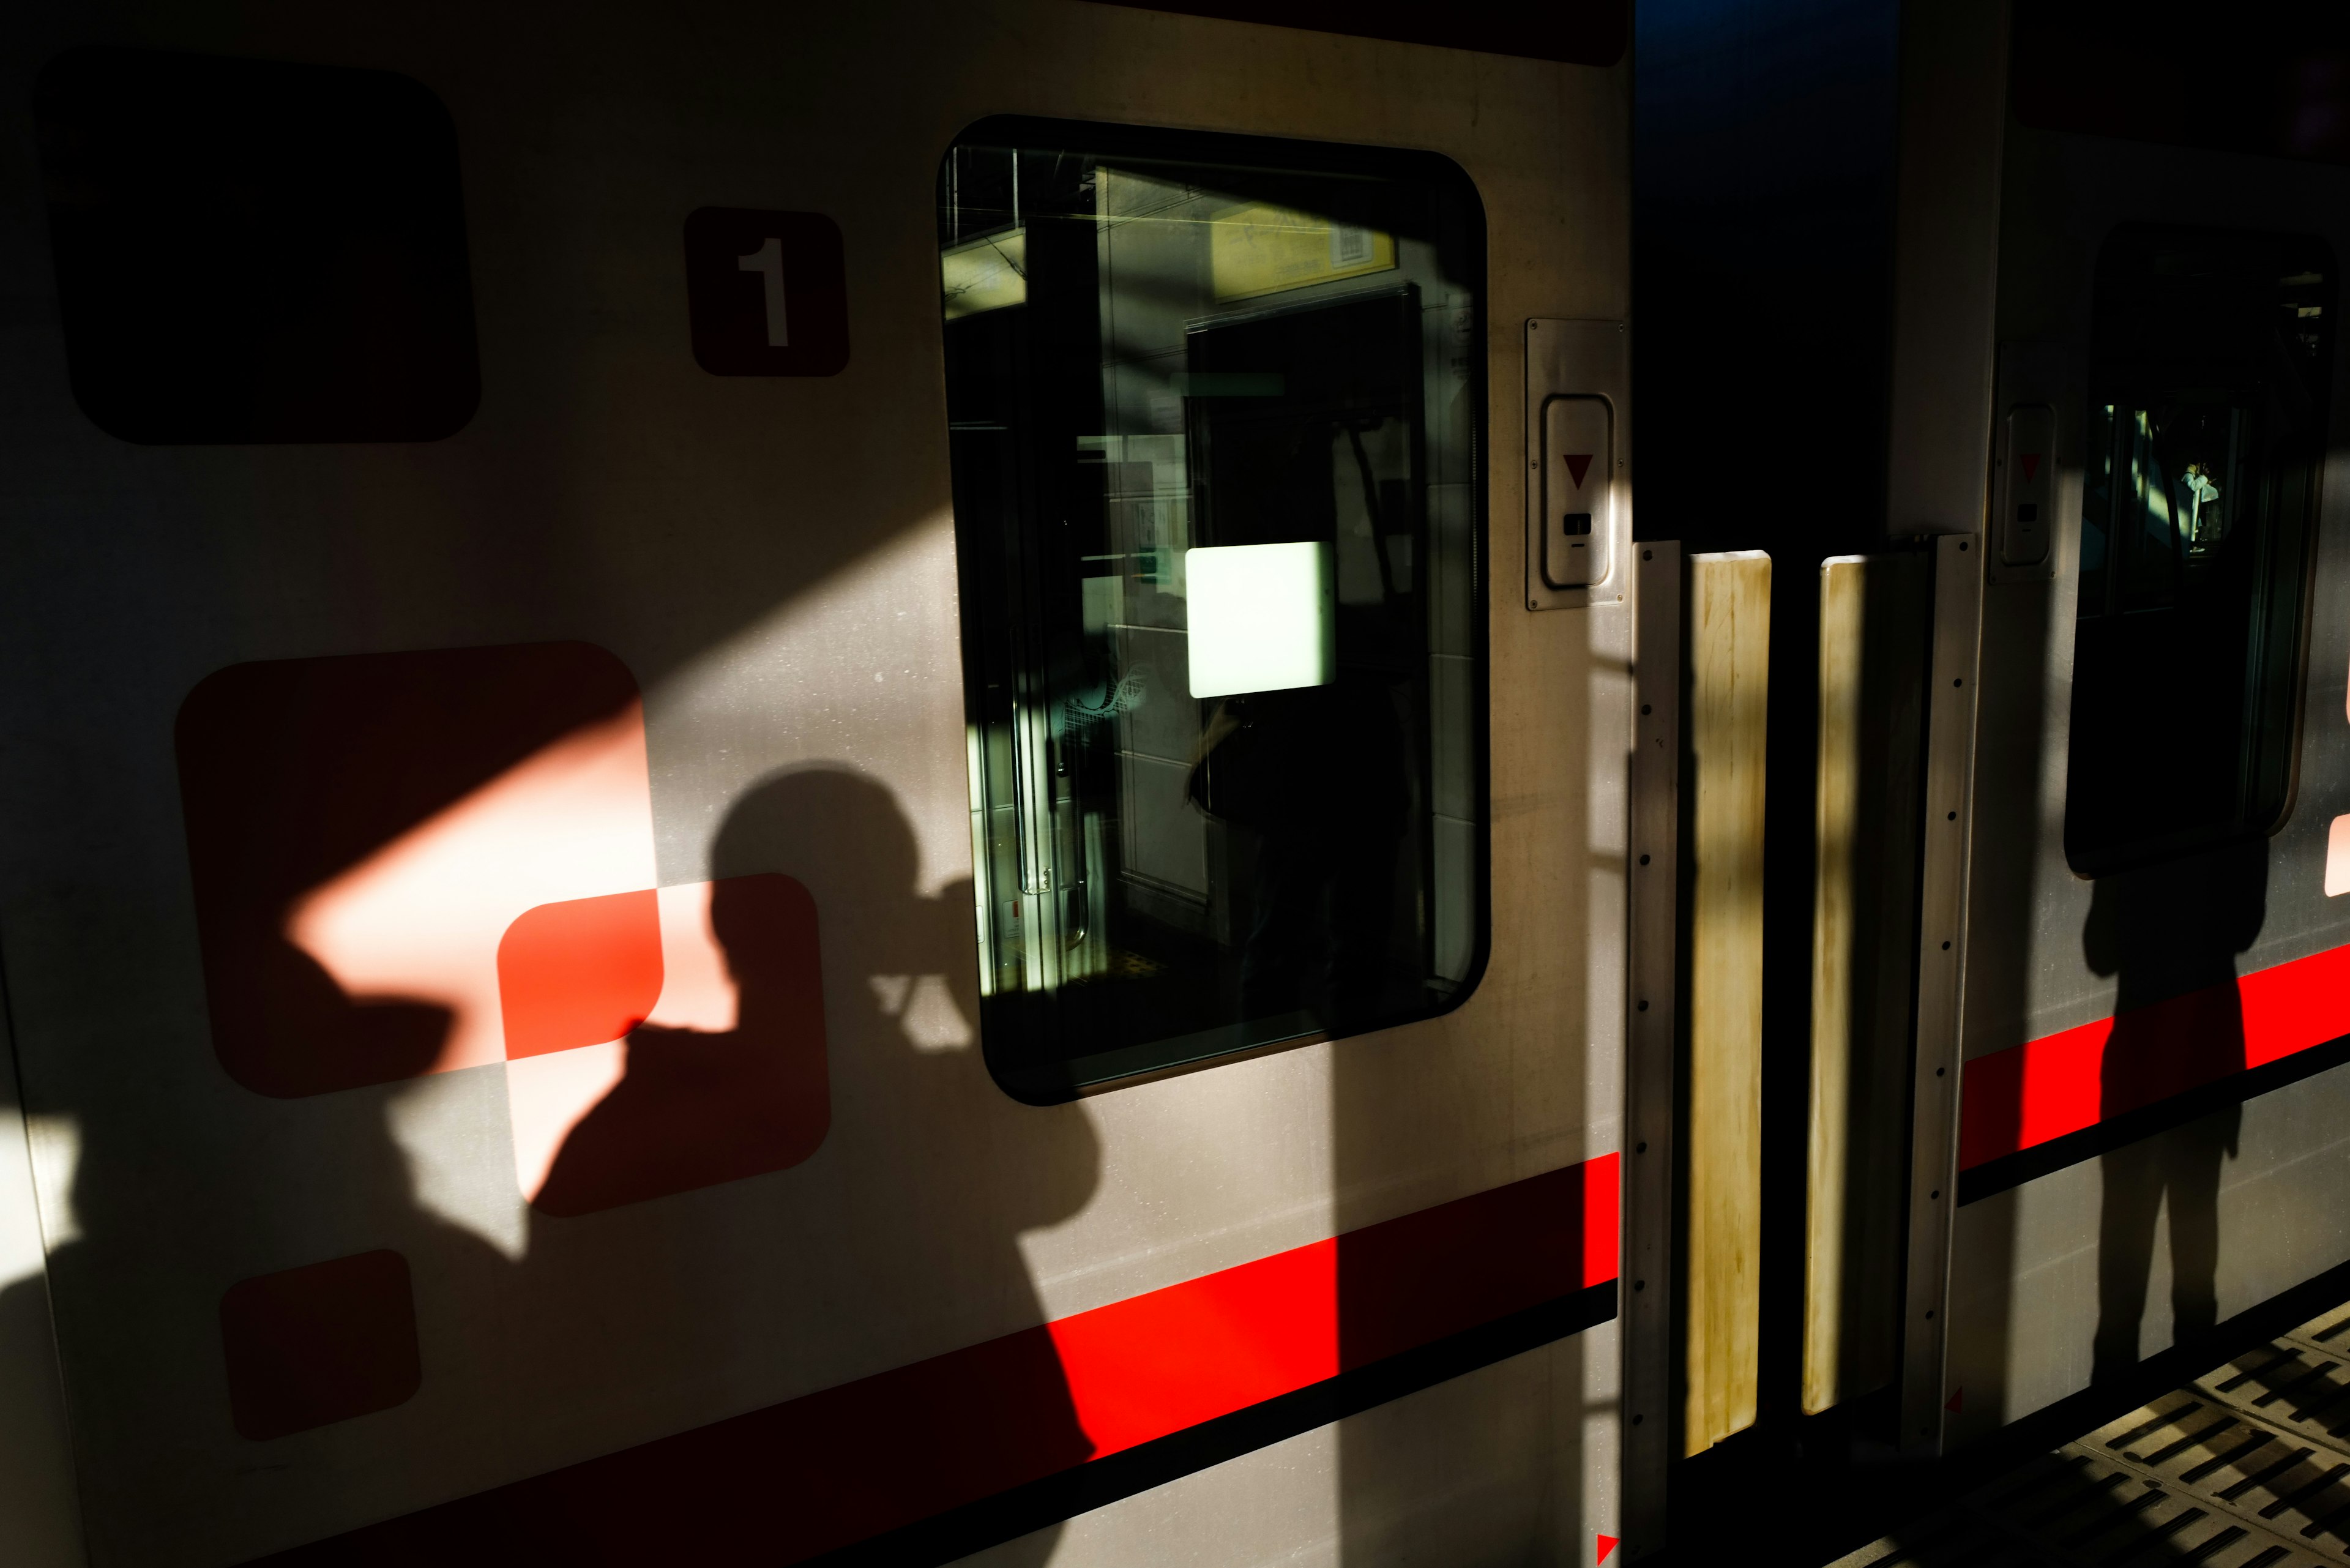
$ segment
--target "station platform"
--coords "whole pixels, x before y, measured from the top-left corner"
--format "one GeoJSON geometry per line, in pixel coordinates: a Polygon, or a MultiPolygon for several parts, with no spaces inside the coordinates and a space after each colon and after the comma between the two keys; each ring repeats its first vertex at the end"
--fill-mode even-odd
{"type": "Polygon", "coordinates": [[[2016,1568],[2027,1564],[2134,1568],[2164,1563],[2195,1563],[2209,1568],[2290,1568],[2350,1559],[2350,1305],[2345,1302],[2087,1433],[1991,1480],[1954,1502],[1836,1560],[1832,1568],[2016,1568]]]}

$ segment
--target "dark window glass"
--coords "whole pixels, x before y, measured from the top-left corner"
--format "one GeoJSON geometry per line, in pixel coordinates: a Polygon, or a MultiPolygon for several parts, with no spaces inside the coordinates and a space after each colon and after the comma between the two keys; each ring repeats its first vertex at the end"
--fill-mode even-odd
{"type": "Polygon", "coordinates": [[[2273,828],[2287,805],[2293,781],[2301,644],[2319,462],[2324,444],[2334,296],[2334,256],[2322,240],[2135,226],[2116,231],[2102,251],[2096,274],[2065,833],[2068,859],[2085,875],[2273,828]]]}
{"type": "Polygon", "coordinates": [[[125,440],[156,443],[421,441],[450,435],[469,421],[479,399],[479,379],[454,130],[440,100],[415,81],[390,73],[115,48],[78,48],[57,58],[37,79],[36,119],[70,376],[76,398],[94,423],[125,440]]]}
{"type": "Polygon", "coordinates": [[[1287,1041],[1355,1033],[1428,1016],[1461,1000],[1482,962],[1484,937],[1481,210],[1464,176],[1440,158],[1000,119],[967,131],[941,166],[940,246],[965,652],[985,1055],[1009,1092],[1037,1101],[1287,1041]]]}

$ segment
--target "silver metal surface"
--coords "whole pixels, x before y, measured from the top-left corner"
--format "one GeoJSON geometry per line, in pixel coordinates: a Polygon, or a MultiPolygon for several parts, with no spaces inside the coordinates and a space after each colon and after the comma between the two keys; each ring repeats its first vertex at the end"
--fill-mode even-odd
{"type": "MultiPolygon", "coordinates": [[[[2096,885],[2072,871],[2064,850],[2089,389],[2087,375],[2098,248],[2116,225],[2153,220],[2182,183],[2211,193],[2197,222],[2216,228],[2323,234],[2339,254],[2350,240],[2340,170],[2011,127],[2008,147],[1995,412],[2036,403],[2054,411],[2056,455],[2049,560],[2037,568],[1989,564],[1982,623],[1973,811],[1979,824],[1969,869],[1970,923],[1964,1055],[1977,1058],[2114,1015],[2117,980],[2090,969],[2083,945],[2096,885]]],[[[1946,1390],[1965,1386],[1964,1409],[1946,1418],[1944,1441],[1954,1449],[2086,1386],[2098,1316],[2096,1247],[2104,1192],[2100,1162],[2088,1160],[1970,1206],[1958,1218],[1952,1257],[1946,1390]]],[[[2269,842],[2264,920],[2258,940],[2234,961],[2241,976],[2350,943],[2350,901],[2324,893],[2329,822],[2350,810],[2350,726],[2343,720],[2350,624],[2338,611],[2350,587],[2350,497],[2342,455],[2350,440],[2350,381],[2336,362],[2332,465],[2320,487],[2296,800],[2269,842]]],[[[2314,1079],[2245,1104],[2236,1156],[2222,1166],[2217,1292],[2223,1318],[2350,1256],[2344,1226],[2341,1089],[2314,1079]]],[[[2152,1355],[2172,1342],[2168,1313],[2144,1314],[2138,1354],[2152,1355]]],[[[2151,1301],[2168,1290],[2173,1264],[2165,1242],[2146,1260],[2151,1301]]]]}
{"type": "Polygon", "coordinates": [[[1980,646],[1984,514],[1991,421],[2005,104],[2007,5],[1928,0],[1903,7],[1899,49],[1900,114],[1894,228],[1893,344],[1888,410],[1887,521],[1896,534],[1939,534],[1929,674],[1907,1257],[1903,1293],[1900,1449],[1910,1456],[1939,1453],[1942,1441],[1950,1246],[1954,1184],[1975,724],[1975,680],[1980,646]]]}
{"type": "Polygon", "coordinates": [[[1901,8],[1898,151],[1896,189],[1892,366],[1887,432],[1887,524],[1895,534],[1976,532],[1981,525],[1990,428],[2007,49],[2007,5],[1973,0],[1914,0],[1901,8]]]}
{"type": "Polygon", "coordinates": [[[2055,489],[2055,410],[2048,403],[2026,402],[2007,407],[1997,450],[1993,531],[2000,566],[2044,576],[2054,571],[2051,545],[2055,489]]]}
{"type": "Polygon", "coordinates": [[[1536,318],[1528,320],[1525,334],[1525,495],[1523,599],[1529,611],[1624,602],[1628,575],[1624,565],[1631,541],[1631,423],[1629,416],[1630,364],[1627,324],[1621,321],[1536,318]],[[1605,487],[1604,516],[1595,508],[1590,554],[1602,563],[1587,585],[1555,588],[1544,569],[1546,530],[1556,525],[1549,498],[1558,490],[1546,473],[1546,434],[1555,400],[1594,400],[1606,404],[1613,464],[1605,487]]]}
{"type": "Polygon", "coordinates": [[[1946,536],[1937,541],[1933,638],[1929,679],[1924,843],[1921,882],[1907,1265],[1904,1301],[1900,1449],[1910,1456],[1939,1453],[1946,1393],[1943,1389],[1951,1218],[1954,1208],[1967,902],[1982,576],[1979,536],[1946,536]]]}
{"type": "Polygon", "coordinates": [[[1619,1299],[1624,1326],[1624,1439],[1622,1521],[1627,1558],[1638,1559],[1666,1545],[1666,1473],[1670,1457],[1673,1347],[1671,1302],[1676,960],[1683,554],[1678,541],[1634,545],[1636,718],[1630,785],[1632,866],[1628,870],[1628,1015],[1627,1035],[1623,1274],[1619,1299]]]}
{"type": "Polygon", "coordinates": [[[5,991],[0,991],[0,1559],[15,1568],[76,1568],[84,1561],[71,1455],[26,1122],[19,1104],[14,1052],[5,1014],[5,991]]]}
{"type": "MultiPolygon", "coordinates": [[[[1112,7],[1013,4],[970,37],[903,3],[805,13],[700,0],[655,27],[619,6],[525,7],[507,29],[453,29],[410,6],[172,20],[44,1],[0,17],[20,103],[37,63],[82,39],[397,69],[438,93],[460,133],[487,397],[473,425],[443,442],[135,450],[97,430],[74,404],[41,225],[0,234],[7,303],[11,538],[45,543],[0,582],[21,678],[0,699],[22,765],[5,774],[0,920],[91,1556],[112,1565],[235,1562],[1059,1319],[1617,1150],[1619,1123],[1629,608],[1526,616],[1506,562],[1487,623],[1446,626],[1447,649],[1490,641],[1492,685],[1446,690],[1488,713],[1492,799],[1492,957],[1478,992],[1444,1017],[1043,1109],[1014,1103],[990,1078],[973,1037],[970,797],[931,180],[955,129],[995,110],[1442,151],[1485,192],[1492,318],[1622,318],[1628,308],[1627,63],[1613,71],[1520,61],[1498,85],[1490,57],[1112,7]],[[570,1222],[536,1219],[517,1189],[504,1064],[290,1102],[240,1090],[213,1054],[172,748],[177,705],[206,674],[234,662],[548,639],[592,640],[628,664],[645,696],[660,883],[707,877],[724,826],[809,774],[855,804],[816,838],[770,815],[754,820],[846,872],[820,897],[834,1116],[827,1144],[797,1168],[570,1222]],[[236,1280],[374,1248],[399,1249],[413,1269],[424,1381],[405,1405],[259,1447],[235,1436],[223,1397],[217,1303],[236,1280]],[[714,377],[692,359],[677,225],[700,202],[827,214],[854,256],[852,362],[834,378],[714,377]],[[770,89],[810,59],[805,92],[770,89]]],[[[1149,1493],[1090,1511],[1051,1551],[1063,1568],[1199,1561],[1530,1561],[1616,1526],[1617,1329],[1612,1323],[1187,1479],[1175,1505],[1149,1493]]],[[[1468,301],[1431,318],[1488,388],[1497,437],[1430,504],[1503,546],[1522,510],[1514,329],[1477,339],[1468,301]]],[[[0,1563],[26,1562],[20,1521],[0,1512],[0,1563]]]]}
{"type": "MultiPolygon", "coordinates": [[[[2074,339],[2002,343],[1999,348],[1993,409],[1998,422],[1992,453],[1991,530],[1993,552],[1985,566],[1989,584],[2048,583],[2077,563],[2083,431],[2078,428],[2085,400],[2086,318],[2082,319],[2074,339]],[[2016,494],[2014,447],[2019,418],[2042,423],[2033,433],[2043,441],[2042,466],[2035,477],[2041,522],[2037,557],[2007,535],[2016,504],[2032,497],[2016,494]]],[[[2063,596],[2063,607],[2068,618],[2073,607],[2069,594],[2063,596]]]]}
{"type": "Polygon", "coordinates": [[[1539,576],[1550,588],[1586,587],[1607,577],[1611,569],[1610,475],[1614,467],[1610,406],[1605,399],[1586,396],[1553,396],[1544,404],[1541,433],[1539,485],[1543,493],[1539,526],[1539,576]]]}

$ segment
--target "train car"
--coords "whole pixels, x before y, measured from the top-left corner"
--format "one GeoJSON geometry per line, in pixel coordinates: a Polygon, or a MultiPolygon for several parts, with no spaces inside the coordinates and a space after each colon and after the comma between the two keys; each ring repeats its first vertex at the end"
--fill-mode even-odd
{"type": "Polygon", "coordinates": [[[2345,953],[2350,847],[2345,722],[2345,500],[2340,454],[2350,435],[2336,340],[2350,144],[2344,137],[2338,22],[2302,29],[2074,5],[2018,10],[1999,192],[1995,419],[1981,614],[1955,1182],[1944,1384],[1913,1390],[1913,1412],[1933,1396],[1961,1442],[2129,1368],[2350,1259],[2344,1222],[2345,953]]]}
{"type": "MultiPolygon", "coordinates": [[[[1643,334],[1650,517],[1711,548],[1750,543],[1816,570],[1773,592],[1773,614],[1801,629],[1773,643],[1768,1033],[1782,1062],[1762,1087],[1766,1220],[1743,1232],[1762,1261],[1762,1426],[1841,1450],[1835,1485],[1976,1447],[2038,1412],[2071,1410],[2089,1428],[2139,1403],[2138,1368],[2168,1353],[2225,1355],[2222,1324],[2309,1286],[2344,1285],[2341,895],[2350,888],[2350,831],[2343,815],[2342,417],[2334,339],[2345,161],[2339,24],[2082,4],[2026,7],[1904,6],[1898,27],[1863,7],[1739,78],[1776,137],[1734,173],[1810,151],[1770,192],[1812,196],[1838,243],[1806,304],[1853,310],[1850,339],[1822,345],[1814,316],[1738,328],[1739,391],[1807,405],[1881,376],[1883,408],[1846,410],[1856,458],[1817,478],[1814,504],[1689,528],[1787,450],[1787,426],[1724,431],[1648,366],[1694,373],[1717,348],[1696,332],[1643,334]],[[1839,112],[1769,112],[1806,94],[1839,112]]],[[[1669,88],[1639,138],[1660,151],[1639,212],[1649,280],[1780,298],[1801,287],[1785,255],[1707,254],[1752,192],[1690,154],[1721,131],[1686,87],[1721,66],[1696,7],[1672,9],[1642,67],[1669,88]]]]}
{"type": "Polygon", "coordinates": [[[1629,71],[1624,7],[1177,7],[993,0],[974,7],[26,5],[7,18],[6,773],[0,928],[14,1085],[0,1160],[0,1557],[25,1565],[634,1560],[1031,1563],[1605,1562],[1655,1501],[1669,1420],[1626,1407],[1625,1324],[1660,1319],[1667,1271],[1618,1293],[1620,1217],[1667,1147],[1625,1148],[1636,693],[1629,361],[1629,71]]]}
{"type": "MultiPolygon", "coordinates": [[[[2137,1406],[2350,1291],[2341,1105],[2350,819],[2345,805],[2341,373],[2335,342],[2349,111],[2339,18],[2276,10],[2078,4],[1642,8],[1636,206],[1646,526],[1702,552],[1760,548],[1773,555],[1758,1085],[1732,1119],[1704,1123],[1702,1039],[1683,1041],[1690,1170],[1752,1129],[1757,1212],[1700,1246],[1698,1180],[1683,1190],[1675,1292],[1694,1300],[1710,1273],[1745,1291],[1758,1334],[1731,1417],[1684,1431],[1675,1490],[1806,1515],[1784,1527],[1825,1560],[2019,1441],[2050,1447],[2137,1406]]],[[[2295,1364],[2294,1409],[2332,1425],[2305,1495],[2312,1538],[2350,1521],[2350,1493],[2334,1493],[2345,1390],[2314,1355],[2295,1364]]],[[[1692,1316],[1678,1347],[1691,1417],[1717,1355],[1692,1316]]]]}
{"type": "Polygon", "coordinates": [[[708,2],[681,9],[36,5],[7,20],[6,767],[1,777],[0,1558],[51,1565],[670,1558],[843,1563],[1596,1563],[1710,1552],[1738,1503],[1888,1508],[2030,1417],[2134,1406],[2139,1368],[2343,1270],[2350,723],[2336,320],[2349,150],[2340,38],[2085,5],[1648,5],[1630,10],[1024,1],[822,11],[708,2]],[[1635,407],[1649,488],[1634,527],[1635,407]]]}

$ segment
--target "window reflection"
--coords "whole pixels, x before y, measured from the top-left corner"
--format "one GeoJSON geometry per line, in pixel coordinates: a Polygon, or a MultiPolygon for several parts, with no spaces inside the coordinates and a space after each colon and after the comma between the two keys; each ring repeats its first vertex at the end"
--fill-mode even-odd
{"type": "Polygon", "coordinates": [[[1482,950],[1482,600],[1478,582],[1481,220],[1466,180],[1440,159],[996,120],[968,132],[941,170],[941,284],[966,649],[984,1048],[1004,1086],[1033,1100],[1304,1035],[1380,1027],[1439,1011],[1461,995],[1482,950]]]}
{"type": "Polygon", "coordinates": [[[2147,227],[2117,230],[2099,259],[2095,310],[2065,845],[2074,868],[2091,874],[2272,826],[2290,792],[2303,600],[2330,370],[2333,257],[2320,240],[2147,227]]]}

